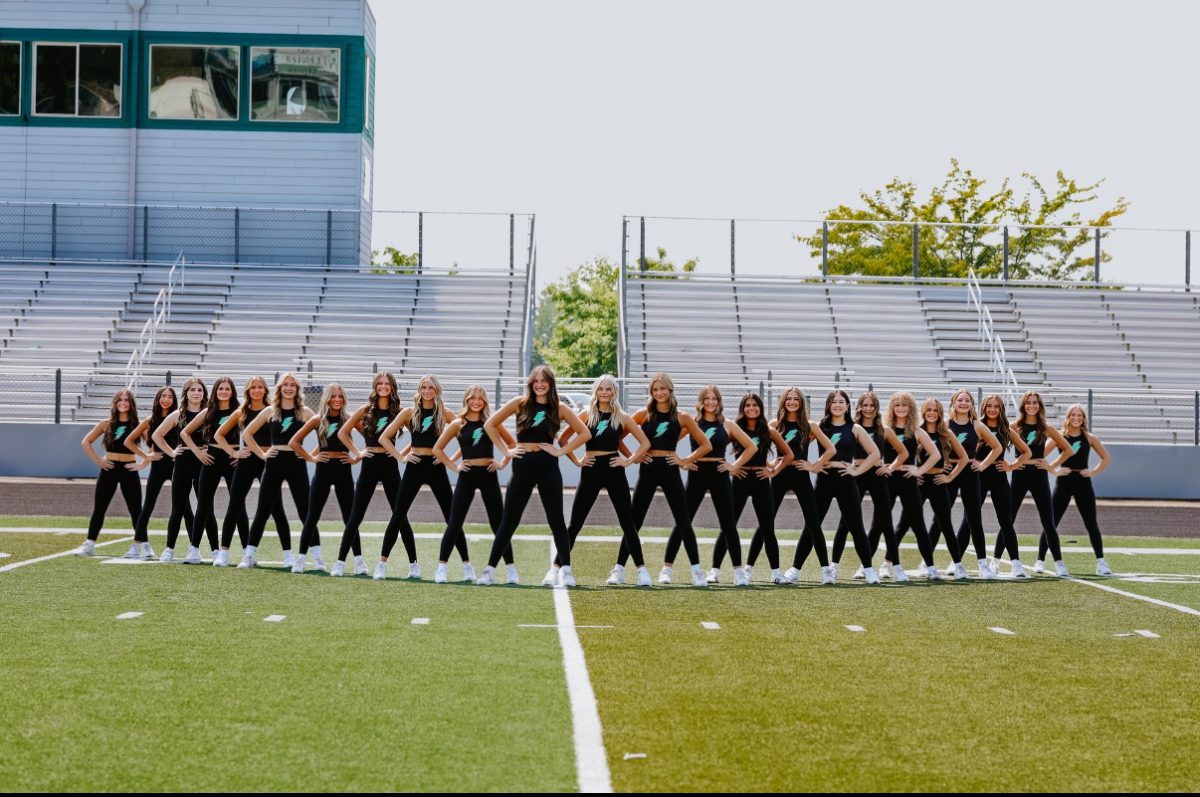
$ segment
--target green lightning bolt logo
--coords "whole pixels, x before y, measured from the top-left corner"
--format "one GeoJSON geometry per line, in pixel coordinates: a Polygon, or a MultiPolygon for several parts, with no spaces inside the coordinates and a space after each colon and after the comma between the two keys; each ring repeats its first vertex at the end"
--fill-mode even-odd
{"type": "Polygon", "coordinates": [[[538,426],[545,420],[546,412],[544,411],[538,411],[535,415],[532,424],[534,427],[538,426]]]}
{"type": "Polygon", "coordinates": [[[119,438],[123,435],[126,429],[126,425],[122,425],[116,428],[115,437],[119,438]]]}
{"type": "Polygon", "coordinates": [[[331,422],[327,424],[327,437],[335,434],[337,429],[339,425],[337,422],[331,422]]]}
{"type": "Polygon", "coordinates": [[[609,426],[609,419],[604,419],[599,421],[596,428],[596,432],[597,436],[604,433],[609,426]]]}
{"type": "Polygon", "coordinates": [[[385,427],[387,423],[387,417],[382,417],[377,420],[376,425],[376,433],[382,432],[385,427]]]}
{"type": "Polygon", "coordinates": [[[669,422],[661,422],[658,426],[655,433],[655,438],[660,437],[666,432],[669,427],[669,422]]]}
{"type": "Polygon", "coordinates": [[[760,437],[756,436],[751,438],[752,441],[756,447],[760,447],[760,437]]]}
{"type": "Polygon", "coordinates": [[[286,432],[292,424],[294,418],[290,417],[282,419],[281,430],[286,432]]]}
{"type": "Polygon", "coordinates": [[[1076,454],[1080,451],[1082,441],[1077,441],[1071,444],[1072,453],[1076,454]]]}
{"type": "Polygon", "coordinates": [[[483,433],[483,428],[481,427],[474,430],[472,434],[472,444],[476,445],[479,443],[483,433]]]}
{"type": "Polygon", "coordinates": [[[905,436],[907,435],[902,433],[897,436],[900,442],[904,442],[905,441],[907,436],[905,436]]]}
{"type": "Polygon", "coordinates": [[[790,429],[785,436],[785,442],[790,443],[794,438],[799,431],[796,429],[790,429]]]}
{"type": "Polygon", "coordinates": [[[1033,430],[1027,433],[1026,440],[1026,444],[1032,444],[1037,436],[1037,430],[1033,430]]]}
{"type": "Polygon", "coordinates": [[[227,415],[228,416],[224,416],[219,419],[219,424],[217,425],[224,425],[228,420],[229,416],[227,415]]]}
{"type": "Polygon", "coordinates": [[[711,440],[716,430],[716,426],[707,428],[705,431],[705,436],[711,440]]]}
{"type": "Polygon", "coordinates": [[[433,421],[433,415],[428,415],[423,418],[421,426],[421,431],[424,432],[428,431],[433,421]]]}
{"type": "Polygon", "coordinates": [[[839,442],[843,434],[839,432],[840,433],[834,433],[831,437],[831,441],[835,446],[839,442]]]}
{"type": "Polygon", "coordinates": [[[958,442],[961,443],[965,442],[968,433],[964,432],[958,434],[957,437],[958,442]]]}

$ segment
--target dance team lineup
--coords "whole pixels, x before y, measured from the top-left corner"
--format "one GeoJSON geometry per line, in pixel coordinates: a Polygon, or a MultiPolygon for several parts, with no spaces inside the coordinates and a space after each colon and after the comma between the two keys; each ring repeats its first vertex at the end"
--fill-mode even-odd
{"type": "Polygon", "coordinates": [[[467,387],[457,412],[448,408],[437,376],[424,376],[406,407],[391,372],[376,373],[367,401],[355,409],[338,383],[325,385],[316,411],[304,405],[302,384],[285,373],[272,390],[261,376],[249,379],[240,396],[232,379],[220,376],[210,388],[198,378],[158,389],[145,419],[131,390],[117,391],[108,418],[95,423],[81,445],[99,469],[87,538],[76,553],[92,556],[110,504],[119,488],[135,531],[127,559],[155,559],[147,531],[159,494],[169,481],[171,505],[161,562],[172,562],[181,527],[187,534],[186,564],[202,564],[201,545],[207,539],[213,566],[228,567],[235,530],[241,547],[237,568],[254,568],[268,518],[274,520],[286,567],[296,574],[312,570],[386,578],[395,544],[402,541],[410,579],[421,579],[415,536],[407,515],[422,485],[429,487],[446,522],[433,581],[446,584],[452,555],[459,555],[463,580],[492,586],[503,559],[508,583],[521,583],[511,543],[536,487],[557,553],[541,584],[576,587],[570,551],[601,491],[608,493],[623,537],[607,585],[624,584],[630,558],[640,587],[653,584],[639,536],[656,491],[661,490],[674,520],[657,583],[670,585],[680,547],[686,552],[693,586],[721,583],[723,559],[730,558],[734,586],[751,585],[755,563],[765,554],[772,585],[798,584],[808,555],[816,554],[821,584],[835,584],[848,538],[860,563],[855,580],[908,582],[898,549],[911,530],[923,564],[912,575],[932,580],[968,578],[962,557],[973,550],[980,579],[997,579],[1006,553],[1011,578],[1033,577],[1021,562],[1014,520],[1026,496],[1032,497],[1041,524],[1039,551],[1032,572],[1068,577],[1057,528],[1073,499],[1088,532],[1100,576],[1113,574],[1105,561],[1092,481],[1112,460],[1078,403],[1067,408],[1057,428],[1047,420],[1045,403],[1035,390],[1024,393],[1011,423],[1001,395],[987,395],[978,407],[970,390],[954,390],[946,403],[897,391],[884,404],[874,392],[830,391],[816,421],[800,388],[783,389],[772,419],[760,395],[747,391],[732,410],[715,384],[699,389],[693,412],[683,411],[668,373],[651,377],[647,404],[631,414],[618,402],[617,380],[605,374],[594,381],[588,406],[578,413],[559,400],[554,371],[545,365],[531,369],[524,393],[493,410],[483,386],[467,387]],[[391,509],[376,566],[368,569],[359,528],[380,484],[391,509]],[[485,566],[476,573],[463,525],[476,494],[482,499],[494,538],[485,566]],[[790,568],[783,570],[775,517],[790,492],[799,504],[805,521],[790,568]],[[703,569],[693,519],[707,497],[720,526],[709,571],[703,569]],[[341,513],[342,532],[335,561],[326,564],[318,524],[332,491],[341,513]],[[569,520],[564,517],[561,458],[581,469],[569,520]],[[997,538],[989,556],[982,503],[991,495],[997,538]],[[829,551],[821,525],[835,500],[841,516],[829,551]],[[744,553],[738,524],[749,503],[755,525],[744,553]],[[286,481],[300,532],[296,550],[282,488],[286,481]],[[222,481],[229,495],[224,518],[217,519],[213,500],[222,481]],[[940,542],[952,563],[940,572],[933,561],[940,542]],[[251,516],[246,499],[258,480],[258,501],[251,516]],[[860,503],[869,493],[873,509],[868,526],[860,503]],[[963,522],[955,529],[950,511],[960,501],[963,522]],[[502,493],[498,472],[511,466],[511,476],[502,493]],[[639,466],[632,492],[625,470],[639,466]],[[885,548],[879,568],[874,565],[881,540],[885,548]],[[139,471],[150,468],[144,494],[139,471]],[[899,523],[892,522],[896,501],[902,506],[899,523]],[[691,453],[676,453],[685,438],[691,453]]]}

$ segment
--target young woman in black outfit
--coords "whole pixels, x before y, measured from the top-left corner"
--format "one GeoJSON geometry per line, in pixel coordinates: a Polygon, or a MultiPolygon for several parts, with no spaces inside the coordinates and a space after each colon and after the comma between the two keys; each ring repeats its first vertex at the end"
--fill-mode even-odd
{"type": "Polygon", "coordinates": [[[120,390],[113,397],[109,417],[96,423],[82,440],[81,445],[85,453],[100,469],[95,487],[94,505],[85,541],[75,553],[85,556],[94,556],[96,541],[102,528],[106,512],[119,487],[131,519],[132,525],[136,528],[141,510],[141,483],[138,472],[146,465],[137,463],[135,455],[125,447],[126,439],[139,424],[135,400],[131,390],[120,390]],[[95,440],[103,438],[104,458],[99,457],[94,450],[95,440]]]}
{"type": "Polygon", "coordinates": [[[201,564],[200,548],[201,534],[207,533],[214,559],[219,556],[219,542],[216,531],[214,500],[219,483],[224,479],[228,490],[232,489],[234,461],[227,452],[219,447],[215,440],[215,431],[225,424],[238,408],[235,385],[230,377],[222,376],[215,381],[206,407],[181,431],[181,439],[201,463],[196,518],[185,564],[201,564]]]}
{"type": "MultiPolygon", "coordinates": [[[[918,411],[914,397],[906,392],[897,392],[890,397],[883,419],[884,426],[891,430],[906,451],[905,464],[897,464],[899,458],[891,464],[889,477],[889,516],[895,501],[900,500],[903,512],[911,521],[926,576],[931,580],[938,580],[940,575],[934,563],[933,548],[923,516],[922,484],[927,480],[932,484],[934,477],[928,474],[941,464],[940,448],[926,429],[918,425],[918,411]]],[[[897,533],[895,539],[896,550],[890,553],[883,566],[891,564],[898,582],[903,572],[897,553],[901,535],[897,533]]],[[[944,517],[949,512],[947,503],[942,509],[944,517]]]]}
{"type": "MultiPolygon", "coordinates": [[[[1066,411],[1061,431],[1066,444],[1057,460],[1052,465],[1057,477],[1053,497],[1056,527],[1060,523],[1071,500],[1073,499],[1086,527],[1097,560],[1096,575],[1108,576],[1113,574],[1104,557],[1103,542],[1096,515],[1096,502],[1092,479],[1108,467],[1112,458],[1097,437],[1088,430],[1087,416],[1082,404],[1072,404],[1066,411]],[[1089,456],[1093,449],[1101,459],[1095,468],[1089,467],[1089,456]]],[[[1048,542],[1044,534],[1039,544],[1039,561],[1044,560],[1048,542]]]]}
{"type": "MultiPolygon", "coordinates": [[[[151,438],[156,448],[169,458],[173,464],[171,483],[171,514],[168,522],[167,541],[159,561],[168,562],[174,561],[174,549],[181,521],[186,520],[189,543],[196,531],[190,497],[193,492],[199,497],[199,479],[201,464],[195,453],[182,443],[181,432],[188,425],[202,412],[207,403],[208,393],[205,384],[197,378],[192,377],[185,381],[182,387],[183,404],[163,419],[153,431],[151,438]]],[[[217,534],[216,521],[210,515],[208,532],[214,540],[217,534]]]]}
{"type": "MultiPolygon", "coordinates": [[[[1057,576],[1068,577],[1069,573],[1062,556],[1061,545],[1056,523],[1049,481],[1050,464],[1046,458],[1047,445],[1051,443],[1061,451],[1070,448],[1063,435],[1046,421],[1044,404],[1039,393],[1031,390],[1026,392],[1020,400],[1021,414],[1010,426],[1013,439],[1020,438],[1031,450],[1031,458],[1020,468],[1013,471],[1011,487],[1012,491],[1012,517],[1014,522],[1026,495],[1032,494],[1042,527],[1042,539],[1054,558],[1057,576]]],[[[997,560],[1002,556],[1005,548],[1004,541],[998,537],[994,553],[997,560]]],[[[1040,557],[1034,564],[1034,573],[1043,573],[1046,569],[1040,557]]],[[[1010,557],[1017,557],[1019,552],[1009,551],[1010,557]]]]}
{"type": "MultiPolygon", "coordinates": [[[[1012,575],[1016,578],[1029,578],[1020,560],[1017,537],[1013,524],[1012,496],[1007,474],[1022,468],[1031,456],[1031,449],[1019,436],[1013,435],[1006,416],[1003,398],[998,394],[990,394],[984,398],[981,407],[982,422],[1001,446],[1002,453],[990,467],[980,472],[980,498],[982,502],[990,493],[998,524],[997,546],[1009,549],[1012,575]],[[1011,464],[1005,458],[1005,453],[1011,445],[1019,455],[1011,464]]],[[[981,440],[974,452],[974,459],[984,460],[988,452],[987,446],[981,440]]],[[[998,575],[999,557],[988,561],[988,566],[993,575],[998,575]]],[[[959,539],[966,539],[967,525],[965,516],[958,531],[959,539]]]]}
{"type": "MultiPolygon", "coordinates": [[[[144,450],[137,442],[144,437],[149,437],[165,418],[178,408],[178,400],[173,387],[166,386],[159,389],[155,395],[150,417],[142,421],[126,438],[125,445],[138,459],[149,464],[150,468],[140,514],[135,527],[134,541],[124,558],[131,559],[153,559],[155,554],[148,540],[148,525],[163,485],[172,479],[174,461],[151,443],[148,450],[144,450]]],[[[190,531],[192,516],[189,508],[186,519],[190,531]]]]}
{"type": "MultiPolygon", "coordinates": [[[[918,453],[918,460],[922,502],[929,501],[934,514],[935,522],[947,529],[953,529],[951,517],[951,504],[948,487],[967,467],[968,458],[964,447],[945,422],[943,404],[930,396],[923,403],[921,409],[922,424],[920,428],[930,440],[933,450],[923,444],[918,453]]],[[[952,563],[946,572],[956,580],[967,579],[967,574],[961,563],[961,554],[956,536],[951,532],[946,534],[946,544],[952,563]]],[[[911,516],[911,523],[915,529],[924,524],[922,504],[914,509],[905,508],[905,516],[911,516]]],[[[925,557],[925,565],[916,575],[926,575],[931,581],[939,578],[936,568],[931,565],[932,554],[925,557]]],[[[904,532],[899,530],[898,535],[902,540],[904,532]]],[[[931,536],[931,552],[933,547],[931,536]]]]}

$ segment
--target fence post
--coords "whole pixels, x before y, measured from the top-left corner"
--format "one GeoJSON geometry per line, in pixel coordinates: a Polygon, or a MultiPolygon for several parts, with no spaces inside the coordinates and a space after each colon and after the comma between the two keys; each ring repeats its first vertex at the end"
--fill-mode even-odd
{"type": "Polygon", "coordinates": [[[640,252],[639,257],[640,269],[641,273],[646,271],[646,259],[645,236],[645,218],[644,216],[640,218],[640,252]]]}
{"type": "MultiPolygon", "coordinates": [[[[977,392],[976,407],[982,407],[983,398],[982,389],[981,387],[977,386],[977,392]]],[[[953,412],[953,408],[951,408],[951,412],[953,412]]]]}
{"type": "Polygon", "coordinates": [[[497,375],[495,382],[495,394],[494,402],[493,406],[501,406],[501,377],[497,375]]]}
{"type": "Polygon", "coordinates": [[[144,263],[149,260],[148,243],[149,217],[149,205],[143,205],[143,233],[142,240],[142,259],[144,263]]]}
{"type": "Polygon", "coordinates": [[[768,409],[773,403],[771,394],[773,391],[773,371],[769,369],[767,375],[767,394],[765,398],[766,404],[763,409],[763,415],[766,416],[768,409]]]}
{"type": "Polygon", "coordinates": [[[332,209],[327,209],[326,214],[326,255],[325,262],[326,266],[332,266],[332,237],[333,215],[332,209]]]}
{"type": "Polygon", "coordinates": [[[874,389],[873,382],[869,382],[868,385],[868,391],[873,392],[874,392],[874,389]]]}
{"type": "Polygon", "coordinates": [[[1191,230],[1185,231],[1185,290],[1190,291],[1191,273],[1191,230]]]}
{"type": "Polygon", "coordinates": [[[378,363],[374,361],[373,366],[372,375],[376,374],[379,372],[378,363]]]}
{"type": "Polygon", "coordinates": [[[234,264],[240,264],[240,208],[234,207],[234,264]]]}
{"type": "Polygon", "coordinates": [[[1093,413],[1094,405],[1094,396],[1093,389],[1089,387],[1087,395],[1087,413],[1089,425],[1092,425],[1094,421],[1093,413]]]}
{"type": "Polygon", "coordinates": [[[60,425],[61,421],[62,373],[61,369],[56,369],[55,376],[55,395],[54,418],[54,423],[60,425]]]}
{"type": "Polygon", "coordinates": [[[165,373],[165,386],[172,386],[172,372],[169,368],[165,373]]]}
{"type": "Polygon", "coordinates": [[[1194,445],[1200,446],[1200,391],[1196,391],[1194,394],[1194,445]]]}
{"type": "Polygon", "coordinates": [[[1009,278],[1009,231],[1007,226],[1004,226],[1003,231],[1003,265],[1002,272],[1004,281],[1007,282],[1009,278]]]}
{"type": "Polygon", "coordinates": [[[919,276],[919,225],[914,222],[912,230],[912,262],[913,278],[918,280],[919,276]]]}
{"type": "Polygon", "coordinates": [[[509,274],[511,278],[515,271],[515,214],[509,214],[509,234],[510,242],[509,253],[509,274]]]}
{"type": "Polygon", "coordinates": [[[1094,255],[1094,282],[1100,283],[1100,266],[1102,253],[1101,246],[1101,237],[1100,228],[1095,228],[1094,245],[1095,250],[1094,255]]]}
{"type": "Polygon", "coordinates": [[[423,212],[418,212],[418,260],[417,265],[418,274],[422,273],[423,269],[423,212]]]}
{"type": "Polygon", "coordinates": [[[51,226],[51,260],[55,260],[57,255],[57,203],[52,203],[51,226]]]}
{"type": "Polygon", "coordinates": [[[730,219],[730,261],[731,275],[736,274],[736,246],[735,219],[730,219]]]}
{"type": "MultiPolygon", "coordinates": [[[[760,397],[764,396],[766,391],[765,388],[765,382],[762,380],[760,380],[758,393],[760,397]]],[[[765,417],[767,411],[765,406],[764,406],[760,417],[765,417]]]]}
{"type": "Polygon", "coordinates": [[[828,244],[829,234],[828,221],[822,222],[822,247],[821,251],[822,263],[822,275],[823,279],[828,278],[828,244]]]}

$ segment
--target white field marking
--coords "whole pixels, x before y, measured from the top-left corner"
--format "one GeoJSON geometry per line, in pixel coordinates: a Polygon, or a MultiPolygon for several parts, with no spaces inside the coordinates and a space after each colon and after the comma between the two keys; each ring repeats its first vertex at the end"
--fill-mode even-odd
{"type": "Polygon", "coordinates": [[[10,558],[12,554],[0,552],[0,558],[10,558]]]}
{"type": "Polygon", "coordinates": [[[1134,630],[1136,634],[1145,638],[1160,638],[1160,635],[1157,634],[1148,630],[1134,630]]]}
{"type": "Polygon", "coordinates": [[[152,560],[136,559],[127,559],[123,557],[109,557],[104,559],[99,563],[104,564],[139,565],[160,564],[157,558],[152,560]]]}
{"type": "MultiPolygon", "coordinates": [[[[560,628],[560,625],[556,624],[518,624],[518,627],[525,628],[560,628]]],[[[611,629],[615,627],[610,625],[575,625],[574,628],[593,629],[611,629]]]]}
{"type": "Polygon", "coordinates": [[[1001,627],[989,627],[989,630],[1001,635],[1016,635],[1014,631],[1001,627]]]}
{"type": "Polygon", "coordinates": [[[1118,633],[1113,635],[1114,637],[1121,638],[1132,637],[1136,635],[1133,633],[1118,633]]]}
{"type": "Polygon", "coordinates": [[[411,624],[414,625],[430,625],[430,618],[422,618],[418,617],[412,619],[411,624]]]}
{"type": "Polygon", "coordinates": [[[264,618],[264,622],[280,622],[287,618],[285,615],[280,615],[274,614],[268,616],[264,618]]]}
{"type": "Polygon", "coordinates": [[[613,789],[604,746],[601,725],[594,691],[588,675],[584,653],[576,631],[568,590],[556,589],[552,591],[570,703],[571,707],[578,787],[582,793],[611,793],[613,789]]]}
{"type": "Polygon", "coordinates": [[[845,628],[852,632],[865,632],[866,629],[864,627],[857,625],[846,625],[845,628]]]}
{"type": "Polygon", "coordinates": [[[133,619],[141,616],[144,614],[141,612],[136,612],[132,611],[130,612],[126,612],[116,616],[116,620],[124,620],[133,619]]]}
{"type": "MultiPolygon", "coordinates": [[[[32,559],[25,560],[0,567],[0,573],[7,572],[23,566],[68,556],[74,556],[79,547],[76,547],[69,550],[32,559]]],[[[96,547],[130,542],[134,539],[130,536],[103,542],[97,542],[96,547]]]]}
{"type": "Polygon", "coordinates": [[[1062,579],[1068,581],[1098,589],[1178,611],[1187,614],[1200,617],[1200,610],[1125,591],[1106,585],[1074,578],[1062,579]]]}
{"type": "Polygon", "coordinates": [[[642,759],[647,758],[647,754],[643,753],[630,753],[628,752],[624,754],[623,759],[627,761],[629,760],[642,759]]]}
{"type": "Polygon", "coordinates": [[[706,630],[720,630],[720,626],[718,623],[709,621],[703,621],[699,624],[706,630]]]}

